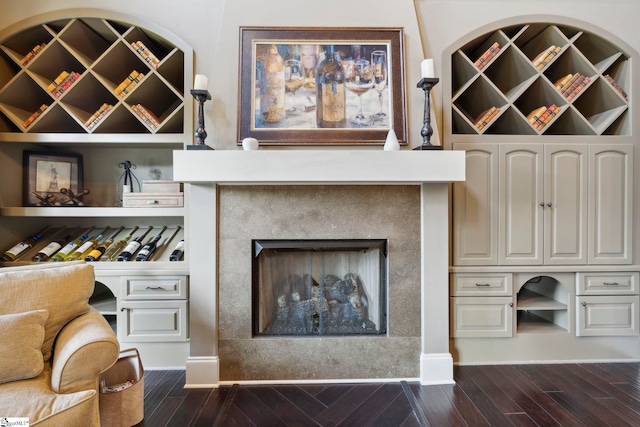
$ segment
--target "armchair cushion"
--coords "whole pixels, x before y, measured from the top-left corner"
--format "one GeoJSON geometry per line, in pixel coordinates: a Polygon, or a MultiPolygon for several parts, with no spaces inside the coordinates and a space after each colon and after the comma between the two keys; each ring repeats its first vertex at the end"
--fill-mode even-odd
{"type": "Polygon", "coordinates": [[[0,269],[0,293],[3,303],[0,307],[0,314],[12,314],[41,309],[49,311],[49,317],[44,326],[45,332],[42,353],[46,363],[51,357],[54,340],[63,326],[73,319],[89,311],[90,307],[88,301],[94,291],[95,279],[93,266],[81,261],[58,264],[46,263],[35,266],[8,267],[0,269]]]}
{"type": "Polygon", "coordinates": [[[0,384],[13,381],[27,379],[38,376],[44,368],[43,355],[41,350],[44,338],[44,324],[48,317],[48,310],[36,310],[23,313],[0,315],[0,360],[4,361],[0,365],[0,384]]]}

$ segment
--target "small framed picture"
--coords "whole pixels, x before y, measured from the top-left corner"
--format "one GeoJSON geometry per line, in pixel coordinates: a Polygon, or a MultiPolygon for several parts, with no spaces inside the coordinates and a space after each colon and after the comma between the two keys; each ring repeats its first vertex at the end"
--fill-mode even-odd
{"type": "Polygon", "coordinates": [[[36,206],[53,205],[64,202],[68,197],[64,194],[68,189],[75,194],[82,192],[82,156],[77,154],[55,153],[35,151],[24,151],[23,158],[24,185],[23,202],[25,206],[36,206]]]}

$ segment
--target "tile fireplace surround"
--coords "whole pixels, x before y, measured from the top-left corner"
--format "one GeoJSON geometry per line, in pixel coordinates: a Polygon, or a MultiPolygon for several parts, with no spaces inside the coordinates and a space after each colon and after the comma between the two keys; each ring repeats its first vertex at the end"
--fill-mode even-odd
{"type": "Polygon", "coordinates": [[[225,383],[276,382],[326,382],[417,380],[424,384],[453,383],[453,362],[449,349],[448,279],[449,183],[465,179],[464,151],[301,150],[268,150],[174,151],[174,180],[191,184],[189,216],[190,308],[190,355],[187,361],[186,388],[215,387],[225,383]],[[254,338],[250,336],[250,303],[244,309],[236,305],[242,301],[250,301],[250,243],[252,238],[362,238],[389,238],[389,328],[387,336],[336,338],[254,338]],[[397,301],[404,299],[416,304],[415,317],[403,312],[397,301]],[[358,217],[368,213],[368,221],[358,221],[358,217]],[[355,218],[345,218],[348,212],[354,212],[355,218]],[[407,319],[415,319],[415,324],[407,325],[407,319]],[[381,215],[369,215],[372,209],[381,215]]]}

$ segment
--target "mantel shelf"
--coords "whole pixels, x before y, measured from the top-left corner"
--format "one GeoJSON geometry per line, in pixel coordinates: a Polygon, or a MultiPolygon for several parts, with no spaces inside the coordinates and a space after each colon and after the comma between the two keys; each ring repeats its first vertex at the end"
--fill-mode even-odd
{"type": "Polygon", "coordinates": [[[240,150],[188,151],[174,151],[174,180],[183,182],[202,183],[208,182],[223,184],[259,184],[320,185],[371,184],[398,185],[465,181],[465,154],[461,151],[406,151],[304,150],[266,150],[246,151],[240,150]]]}

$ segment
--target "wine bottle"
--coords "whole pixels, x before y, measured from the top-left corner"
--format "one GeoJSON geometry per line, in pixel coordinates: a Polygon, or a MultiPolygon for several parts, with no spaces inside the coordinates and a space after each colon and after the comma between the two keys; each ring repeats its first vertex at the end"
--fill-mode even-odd
{"type": "Polygon", "coordinates": [[[326,49],[324,58],[318,65],[316,71],[316,123],[318,128],[340,128],[345,126],[346,122],[346,110],[345,72],[338,53],[334,52],[334,45],[329,45],[326,49]]]}
{"type": "Polygon", "coordinates": [[[180,240],[171,254],[169,260],[172,261],[180,261],[183,259],[184,253],[184,240],[180,240]]]}
{"type": "Polygon", "coordinates": [[[34,244],[42,238],[47,228],[25,240],[18,243],[11,248],[4,252],[0,257],[0,261],[14,261],[34,246],[34,244]]]}
{"type": "Polygon", "coordinates": [[[152,256],[156,250],[158,242],[161,238],[163,233],[168,227],[164,225],[160,232],[149,242],[144,245],[140,250],[136,256],[135,261],[148,261],[152,256]]]}
{"type": "Polygon", "coordinates": [[[121,225],[108,239],[101,243],[88,253],[84,259],[84,260],[89,262],[98,261],[103,255],[106,251],[113,243],[116,236],[125,228],[121,225]]]}
{"type": "Polygon", "coordinates": [[[59,262],[66,261],[70,254],[74,252],[79,246],[83,244],[85,240],[89,238],[89,233],[96,227],[91,227],[91,228],[74,240],[69,242],[61,249],[52,256],[49,261],[52,262],[59,262]]]}
{"type": "Polygon", "coordinates": [[[115,261],[118,254],[125,248],[127,244],[134,234],[139,228],[138,226],[135,226],[129,234],[123,238],[112,244],[107,250],[100,258],[101,262],[111,261],[115,261]]]}
{"type": "Polygon", "coordinates": [[[68,256],[67,261],[72,261],[80,259],[84,259],[103,239],[104,233],[108,231],[110,227],[106,227],[104,230],[94,237],[87,239],[84,243],[68,256]]]}
{"type": "Polygon", "coordinates": [[[129,261],[142,245],[142,242],[146,236],[153,228],[153,226],[148,226],[147,230],[130,242],[128,244],[125,248],[117,257],[117,261],[129,261]]]}
{"type": "Polygon", "coordinates": [[[276,44],[271,44],[264,60],[264,67],[261,81],[260,106],[263,121],[270,123],[279,122],[285,118],[285,78],[284,61],[282,57],[279,53],[276,44]]]}
{"type": "Polygon", "coordinates": [[[62,239],[53,240],[36,254],[32,257],[32,261],[37,262],[45,262],[50,260],[51,256],[60,250],[64,246],[72,240],[72,234],[66,234],[62,239]]]}

